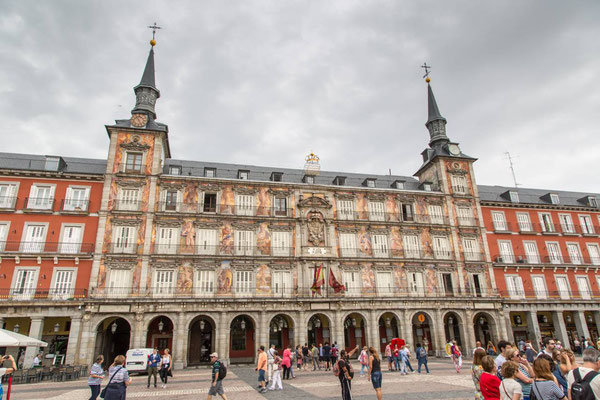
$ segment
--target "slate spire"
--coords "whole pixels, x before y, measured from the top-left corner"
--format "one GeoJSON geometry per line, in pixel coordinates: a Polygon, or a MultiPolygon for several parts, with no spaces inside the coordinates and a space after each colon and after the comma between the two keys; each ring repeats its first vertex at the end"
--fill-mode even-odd
{"type": "Polygon", "coordinates": [[[425,125],[429,131],[430,135],[430,146],[432,147],[435,145],[448,143],[449,139],[446,135],[446,130],[445,126],[447,122],[440,112],[434,95],[430,83],[430,78],[427,76],[428,94],[428,119],[425,125]]]}
{"type": "Polygon", "coordinates": [[[155,105],[157,100],[160,96],[160,91],[156,88],[155,79],[155,74],[154,53],[153,48],[156,43],[153,39],[151,42],[151,47],[143,74],[140,82],[134,89],[136,97],[136,103],[134,109],[132,110],[132,114],[147,114],[151,119],[156,119],[155,105]]]}

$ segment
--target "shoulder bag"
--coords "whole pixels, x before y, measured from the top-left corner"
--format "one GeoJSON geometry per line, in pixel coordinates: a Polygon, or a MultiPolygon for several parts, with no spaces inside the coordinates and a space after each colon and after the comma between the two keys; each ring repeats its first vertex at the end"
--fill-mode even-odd
{"type": "Polygon", "coordinates": [[[108,383],[102,390],[99,397],[102,399],[106,398],[105,397],[107,388],[111,383],[114,377],[123,367],[122,366],[118,369],[116,370],[110,378],[108,383]]]}

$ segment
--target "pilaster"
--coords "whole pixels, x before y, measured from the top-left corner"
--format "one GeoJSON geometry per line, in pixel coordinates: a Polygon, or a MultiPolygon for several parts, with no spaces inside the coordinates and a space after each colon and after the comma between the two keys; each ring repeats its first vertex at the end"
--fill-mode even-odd
{"type": "MultiPolygon", "coordinates": [[[[31,317],[31,322],[30,329],[28,335],[33,338],[41,340],[42,336],[44,321],[44,317],[31,317]]],[[[29,368],[33,365],[33,360],[40,351],[40,347],[27,347],[24,358],[24,363],[23,361],[24,368],[29,368]]]]}
{"type": "Polygon", "coordinates": [[[71,322],[66,353],[66,358],[65,363],[70,365],[81,364],[79,359],[81,344],[81,335],[82,315],[76,315],[71,318],[71,322]]]}
{"type": "Polygon", "coordinates": [[[569,343],[566,327],[564,320],[563,313],[560,311],[553,311],[552,314],[553,323],[556,333],[557,339],[560,340],[564,348],[570,348],[570,341],[569,343]]]}
{"type": "Polygon", "coordinates": [[[533,337],[531,338],[533,344],[537,347],[541,340],[541,332],[539,327],[537,310],[533,310],[527,313],[527,319],[528,333],[533,337]]]}
{"type": "Polygon", "coordinates": [[[378,322],[377,317],[377,310],[372,310],[369,312],[370,326],[370,333],[367,344],[372,346],[379,351],[380,345],[380,339],[378,322]]]}
{"type": "Polygon", "coordinates": [[[172,351],[173,357],[173,367],[176,369],[180,369],[184,368],[187,364],[186,356],[187,342],[187,338],[185,326],[185,313],[181,311],[177,313],[177,321],[173,331],[173,347],[172,351]]]}
{"type": "Polygon", "coordinates": [[[577,333],[579,337],[583,336],[586,338],[591,338],[590,334],[585,317],[583,310],[573,311],[574,321],[576,325],[577,333]]]}
{"type": "Polygon", "coordinates": [[[436,356],[440,357],[444,357],[445,353],[445,346],[446,342],[445,340],[444,325],[441,311],[439,308],[435,310],[435,320],[432,325],[435,325],[434,332],[436,339],[436,343],[434,348],[436,356]]]}

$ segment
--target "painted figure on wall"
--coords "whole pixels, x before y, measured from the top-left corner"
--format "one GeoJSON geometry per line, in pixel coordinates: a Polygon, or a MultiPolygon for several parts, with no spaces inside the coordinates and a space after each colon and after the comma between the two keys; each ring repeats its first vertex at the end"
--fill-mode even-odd
{"type": "Polygon", "coordinates": [[[188,219],[183,225],[181,231],[181,235],[184,239],[183,241],[184,247],[183,245],[182,251],[189,253],[194,253],[195,237],[195,229],[192,221],[188,219]]]}
{"type": "Polygon", "coordinates": [[[233,254],[234,246],[234,242],[231,225],[225,224],[222,228],[220,232],[219,240],[219,244],[220,254],[233,254]]]}
{"type": "Polygon", "coordinates": [[[196,185],[189,181],[183,189],[183,202],[182,206],[183,210],[182,211],[188,212],[192,212],[196,210],[198,202],[198,194],[197,190],[196,185]]]}
{"type": "Polygon", "coordinates": [[[362,228],[358,233],[359,249],[361,253],[368,256],[372,255],[372,246],[370,237],[365,228],[362,228]]]}
{"type": "Polygon", "coordinates": [[[272,214],[270,214],[271,204],[271,196],[268,188],[261,188],[258,193],[257,204],[257,215],[262,216],[268,216],[272,214]]]}
{"type": "Polygon", "coordinates": [[[396,268],[395,267],[393,277],[394,275],[394,284],[401,292],[405,292],[408,286],[406,273],[403,265],[398,268],[396,268]]]}
{"type": "Polygon", "coordinates": [[[193,287],[193,269],[188,263],[185,264],[178,267],[177,284],[177,292],[185,294],[191,294],[193,287]]]}
{"type": "Polygon", "coordinates": [[[221,195],[221,203],[220,207],[221,213],[226,214],[233,214],[235,206],[235,196],[233,190],[231,186],[224,186],[221,195]]]}
{"type": "Polygon", "coordinates": [[[308,217],[308,240],[311,244],[315,246],[319,246],[324,245],[325,234],[325,230],[324,221],[322,214],[318,212],[310,212],[307,217],[308,217]]]}
{"type": "Polygon", "coordinates": [[[359,220],[360,219],[368,219],[369,214],[368,211],[368,204],[367,200],[364,195],[365,194],[359,193],[356,197],[357,211],[359,220]]]}
{"type": "Polygon", "coordinates": [[[114,209],[115,205],[115,201],[117,200],[118,192],[118,186],[115,179],[111,182],[108,201],[108,210],[110,210],[114,209]]]}
{"type": "Polygon", "coordinates": [[[111,245],[112,231],[112,220],[108,217],[106,223],[105,227],[104,238],[102,246],[102,252],[104,253],[108,253],[109,251],[109,246],[111,245]]]}
{"type": "Polygon", "coordinates": [[[262,265],[258,267],[256,275],[256,287],[258,294],[266,295],[271,293],[271,274],[268,265],[262,265]]]}
{"type": "Polygon", "coordinates": [[[218,273],[218,277],[217,281],[218,287],[218,294],[230,294],[232,289],[232,282],[233,280],[232,271],[228,264],[229,263],[224,263],[218,273]]]}
{"type": "Polygon", "coordinates": [[[259,225],[259,229],[256,237],[257,241],[257,247],[262,255],[269,255],[271,248],[271,237],[270,233],[268,229],[268,223],[263,223],[259,225]]]}
{"type": "Polygon", "coordinates": [[[138,293],[140,288],[141,278],[141,268],[142,270],[141,262],[138,262],[135,266],[133,271],[132,286],[132,293],[138,293]]]}
{"type": "Polygon", "coordinates": [[[385,206],[387,213],[388,217],[388,221],[393,221],[397,222],[400,220],[399,217],[399,211],[397,203],[395,196],[391,195],[389,195],[388,197],[387,195],[385,202],[385,206]]]}
{"type": "Polygon", "coordinates": [[[391,231],[391,248],[392,256],[395,257],[401,257],[402,255],[403,245],[403,241],[401,233],[399,229],[397,228],[392,228],[391,231]]]}
{"type": "Polygon", "coordinates": [[[429,293],[435,293],[437,290],[438,285],[437,283],[437,279],[436,272],[433,266],[428,266],[425,270],[425,282],[426,292],[429,293]]]}
{"type": "Polygon", "coordinates": [[[376,290],[375,279],[374,272],[371,265],[365,265],[362,269],[361,273],[362,285],[362,290],[363,294],[375,294],[376,290]]]}
{"type": "Polygon", "coordinates": [[[100,263],[98,274],[98,287],[99,289],[103,289],[105,287],[106,281],[106,265],[105,267],[104,263],[100,263]]]}

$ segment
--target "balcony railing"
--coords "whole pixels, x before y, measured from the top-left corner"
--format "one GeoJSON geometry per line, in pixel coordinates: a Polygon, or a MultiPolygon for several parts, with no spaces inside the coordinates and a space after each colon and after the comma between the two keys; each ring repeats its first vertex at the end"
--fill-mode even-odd
{"type": "Polygon", "coordinates": [[[596,293],[592,291],[578,291],[574,292],[567,290],[562,291],[558,290],[549,291],[547,290],[540,291],[530,290],[523,290],[511,291],[502,289],[504,290],[498,290],[500,297],[517,300],[522,299],[554,300],[556,299],[567,300],[577,300],[600,299],[600,293],[596,293]]]}
{"type": "Polygon", "coordinates": [[[0,253],[17,253],[40,254],[58,254],[65,255],[69,254],[73,255],[90,254],[94,251],[94,243],[90,243],[52,242],[42,242],[26,241],[22,242],[16,241],[0,241],[0,253]]]}
{"type": "Polygon", "coordinates": [[[158,244],[154,244],[153,250],[153,254],[162,255],[176,255],[180,254],[191,255],[214,255],[257,256],[274,256],[289,257],[294,255],[294,247],[255,246],[248,246],[236,245],[232,246],[216,245],[192,245],[158,244]]]}
{"type": "Polygon", "coordinates": [[[422,250],[400,250],[396,249],[392,250],[391,249],[387,250],[374,248],[371,249],[371,253],[364,252],[361,248],[357,248],[339,247],[339,256],[343,258],[367,258],[371,257],[382,258],[391,258],[414,259],[416,260],[421,259],[432,259],[453,260],[453,251],[439,251],[435,252],[422,250]]]}
{"type": "Polygon", "coordinates": [[[503,264],[542,264],[565,265],[600,265],[600,258],[596,257],[586,257],[580,256],[576,257],[548,256],[539,257],[541,256],[523,255],[497,255],[492,258],[494,263],[503,264]]]}
{"type": "Polygon", "coordinates": [[[480,261],[484,260],[484,254],[480,252],[463,252],[464,260],[467,261],[480,261]]]}
{"type": "Polygon", "coordinates": [[[76,289],[54,288],[47,289],[27,288],[16,288],[14,289],[0,289],[0,301],[5,300],[25,301],[32,300],[43,300],[41,299],[61,301],[76,300],[82,299],[87,297],[87,289],[76,289]]]}
{"type": "Polygon", "coordinates": [[[40,197],[26,197],[24,203],[24,209],[28,211],[52,211],[54,207],[54,198],[40,197]]]}
{"type": "Polygon", "coordinates": [[[459,226],[476,226],[477,224],[477,220],[476,218],[468,217],[459,217],[461,216],[457,217],[457,221],[459,226]]]}
{"type": "Polygon", "coordinates": [[[18,200],[16,196],[0,196],[0,209],[5,210],[14,210],[16,207],[17,200],[18,200]]]}
{"type": "Polygon", "coordinates": [[[136,212],[141,210],[141,207],[142,201],[136,200],[131,200],[115,199],[113,205],[113,210],[120,211],[132,211],[136,212]]]}
{"type": "Polygon", "coordinates": [[[450,220],[445,216],[438,216],[426,214],[402,213],[378,212],[367,211],[363,212],[353,210],[349,211],[337,209],[335,218],[340,221],[366,220],[371,221],[394,222],[399,222],[425,224],[442,225],[448,225],[450,220]]]}
{"type": "Polygon", "coordinates": [[[87,213],[89,208],[89,200],[85,199],[63,199],[61,202],[61,206],[60,208],[61,212],[85,213],[87,213]]]}
{"type": "Polygon", "coordinates": [[[494,222],[493,224],[493,228],[494,232],[512,232],[512,224],[508,222],[498,223],[499,222],[494,222]]]}
{"type": "Polygon", "coordinates": [[[327,298],[334,298],[341,299],[345,298],[356,299],[367,297],[384,298],[438,298],[459,297],[463,298],[496,297],[498,292],[491,290],[482,291],[472,288],[462,290],[458,288],[451,289],[439,288],[415,287],[411,289],[378,286],[371,288],[353,288],[335,293],[334,289],[326,285],[321,286],[320,290],[314,291],[309,287],[281,288],[275,289],[271,288],[259,289],[253,287],[241,289],[236,289],[235,281],[228,290],[214,291],[201,290],[201,288],[178,288],[175,284],[156,286],[140,289],[133,289],[129,287],[93,288],[90,294],[90,298],[114,298],[119,299],[135,297],[140,298],[155,298],[159,297],[219,299],[230,298],[291,298],[295,299],[302,298],[310,299],[327,298]]]}
{"type": "Polygon", "coordinates": [[[245,216],[290,217],[293,215],[291,208],[268,207],[258,206],[243,207],[234,205],[214,205],[210,204],[160,201],[162,202],[158,202],[156,211],[169,213],[170,212],[205,213],[230,215],[245,216]]]}
{"type": "Polygon", "coordinates": [[[109,246],[109,253],[118,254],[137,254],[139,246],[137,243],[133,242],[131,243],[111,243],[109,246]]]}

